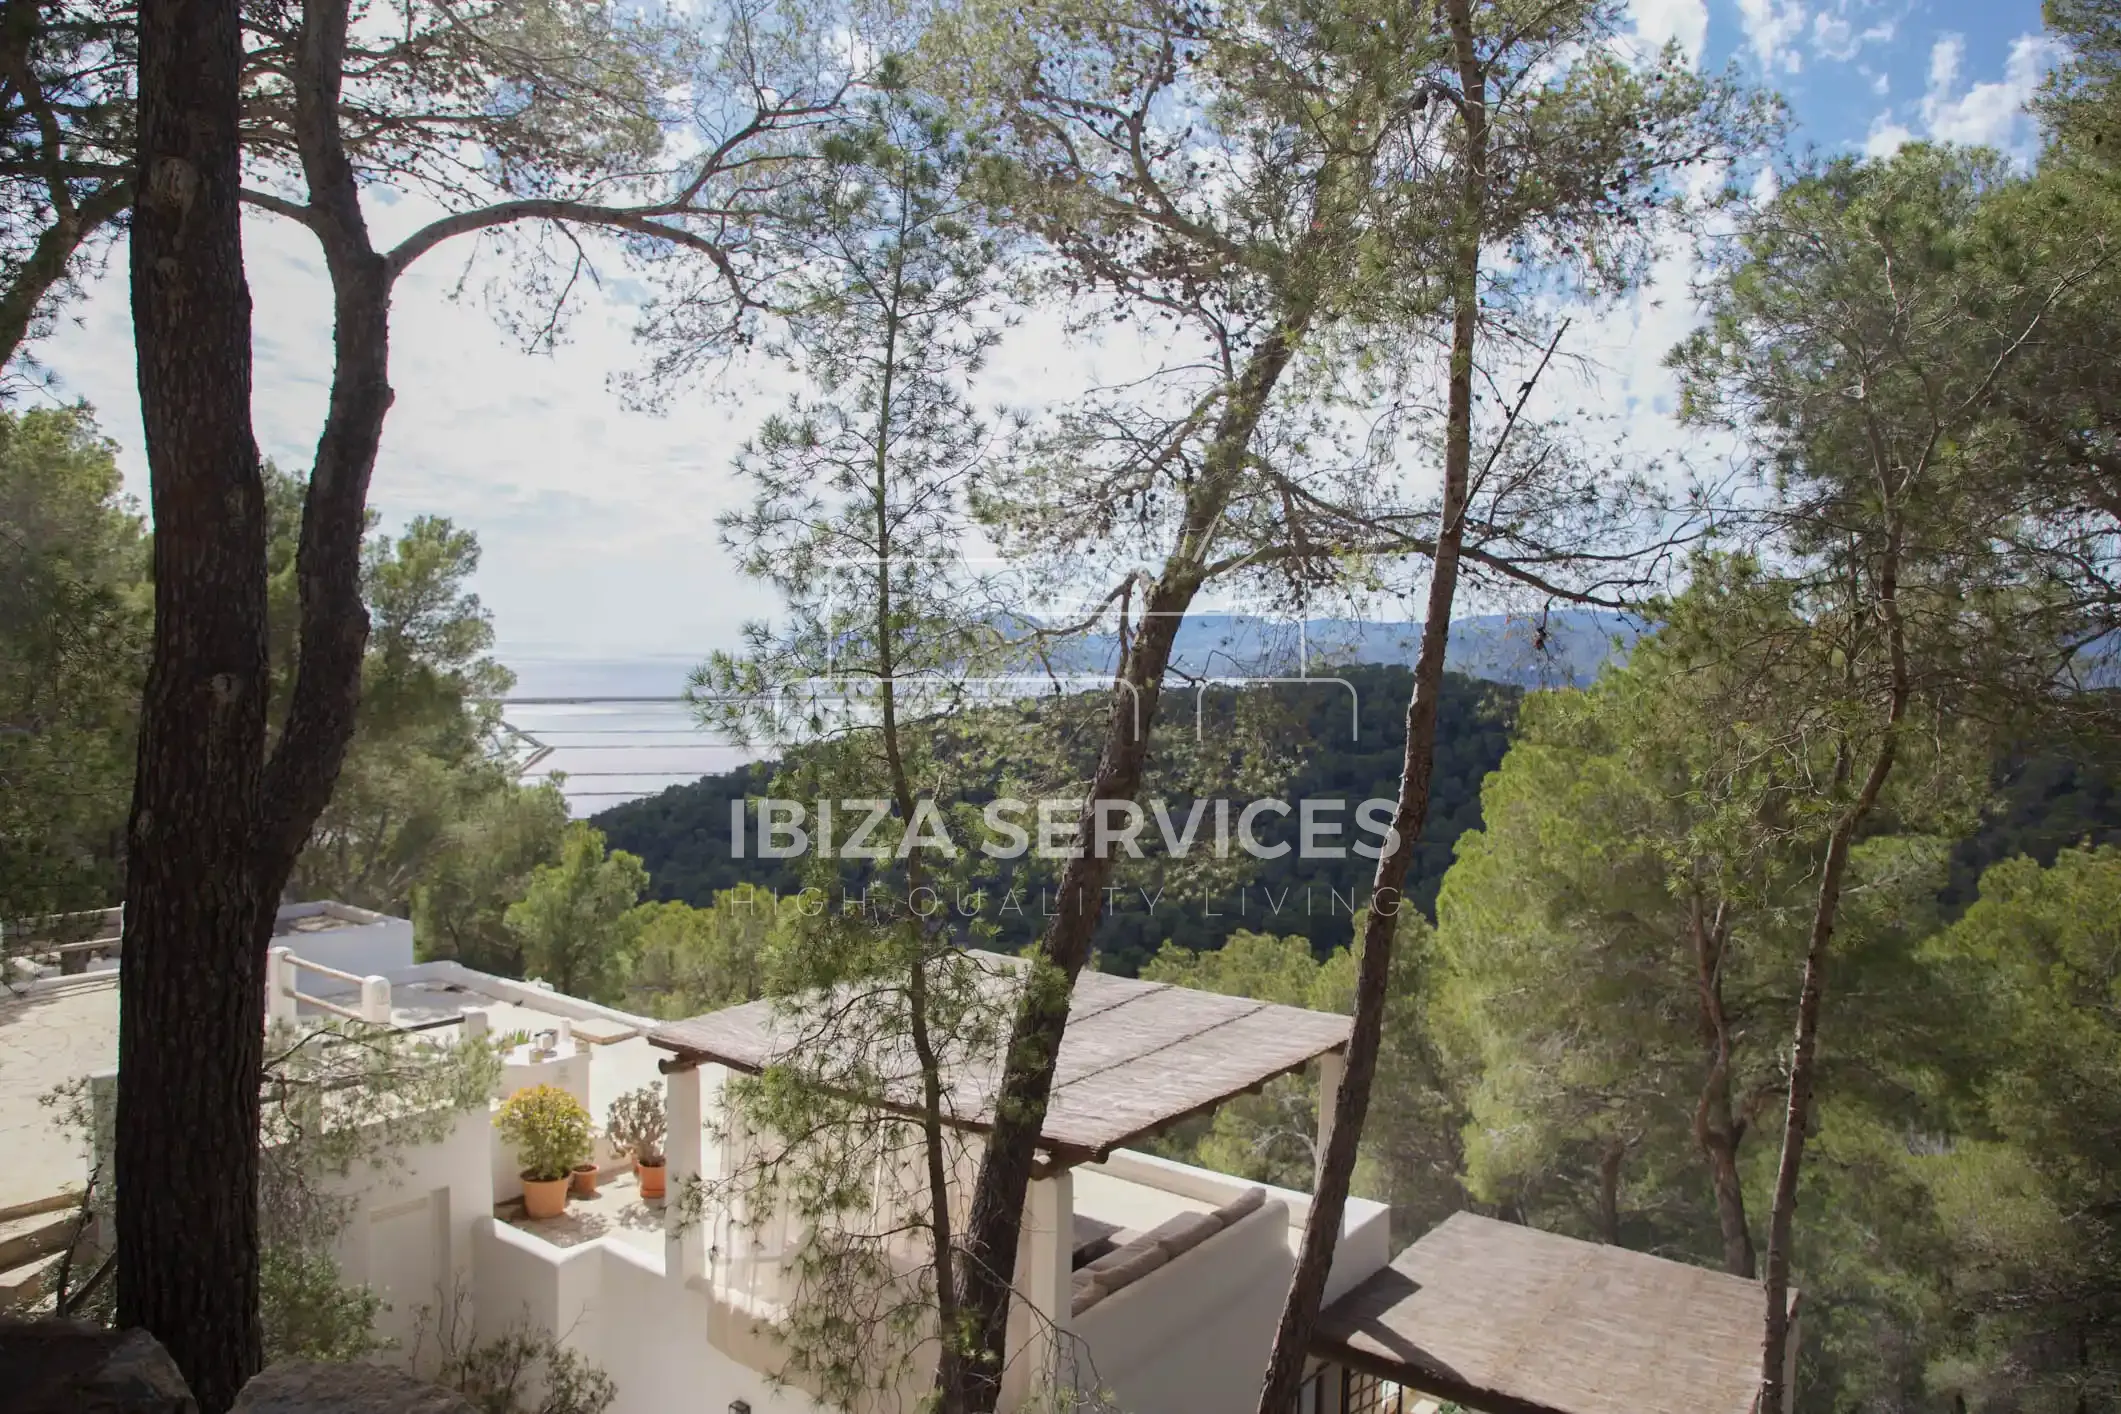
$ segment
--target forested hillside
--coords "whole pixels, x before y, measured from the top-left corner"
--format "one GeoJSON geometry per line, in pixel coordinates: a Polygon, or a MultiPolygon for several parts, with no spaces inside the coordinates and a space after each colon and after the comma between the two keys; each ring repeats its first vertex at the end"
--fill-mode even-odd
{"type": "MultiPolygon", "coordinates": [[[[286,886],[299,899],[330,898],[418,918],[429,949],[487,963],[509,955],[500,914],[519,895],[532,867],[557,855],[567,815],[557,790],[522,780],[497,746],[498,708],[510,676],[491,656],[492,618],[468,585],[480,561],[476,536],[443,518],[420,516],[395,535],[370,534],[361,556],[361,590],[372,623],[364,657],[364,696],[348,758],[286,886]]],[[[124,495],[113,449],[84,408],[0,412],[0,919],[108,907],[122,897],[126,814],[133,786],[139,691],[147,666],[152,591],[149,540],[138,506],[124,495]]],[[[275,645],[292,643],[298,609],[295,557],[305,483],[268,463],[263,469],[268,525],[268,620],[275,645]]],[[[283,719],[294,676],[292,656],[282,651],[271,686],[271,719],[283,719]]]]}
{"type": "MultiPolygon", "coordinates": [[[[1101,922],[1098,943],[1103,969],[1131,975],[1167,941],[1195,950],[1212,949],[1238,930],[1264,928],[1305,937],[1320,954],[1349,944],[1354,909],[1365,894],[1373,865],[1361,857],[1304,860],[1294,847],[1279,858],[1253,861],[1243,874],[1218,887],[1171,888],[1152,912],[1136,890],[1163,886],[1153,854],[1101,922]]],[[[1345,820],[1364,799],[1392,800],[1397,790],[1410,669],[1394,665],[1351,665],[1315,687],[1284,685],[1260,688],[1268,710],[1247,719],[1254,741],[1222,744],[1234,752],[1248,749],[1278,762],[1261,793],[1287,800],[1342,801],[1345,820]]],[[[610,808],[591,818],[613,846],[639,856],[650,874],[652,897],[706,906],[716,893],[747,883],[788,895],[805,886],[799,861],[731,857],[731,801],[774,793],[778,767],[760,763],[610,808]]],[[[1521,688],[1454,675],[1447,678],[1436,754],[1434,807],[1408,876],[1407,896],[1423,913],[1430,913],[1459,835],[1478,824],[1480,782],[1501,761],[1521,688]]],[[[1021,732],[1024,722],[1079,718],[1082,700],[1045,706],[977,709],[952,729],[969,738],[1021,732]]],[[[1035,896],[1042,877],[1017,870],[1032,902],[1026,912],[1003,914],[991,905],[984,916],[998,927],[997,942],[1013,948],[1031,940],[1040,920],[1035,896]]],[[[1195,695],[1177,692],[1165,698],[1158,728],[1181,740],[1194,735],[1195,695]]],[[[980,804],[997,794],[1006,765],[998,755],[982,777],[964,782],[965,799],[980,804]]],[[[1269,817],[1257,833],[1269,846],[1295,840],[1296,821],[1269,817]]],[[[1232,689],[1210,689],[1205,720],[1228,720],[1232,689]]],[[[1191,791],[1170,790],[1175,810],[1191,801],[1191,791]]]]}
{"type": "MultiPolygon", "coordinates": [[[[941,4],[92,0],[10,6],[0,234],[0,935],[0,981],[38,997],[81,985],[45,945],[49,911],[123,904],[112,1146],[89,1182],[47,1305],[159,1340],[209,1414],[279,1355],[367,1356],[376,1310],[444,1299],[431,1332],[492,1410],[645,1408],[675,1385],[656,1322],[522,1328],[482,1354],[455,1346],[447,1295],[339,1272],[338,1201],[281,1201],[272,1174],[361,1203],[385,1190],[332,1139],[455,1121],[494,1096],[480,1032],[259,1026],[275,906],[326,895],[413,916],[422,952],[666,1019],[763,999],[777,1014],[757,1078],[628,1102],[637,1169],[672,1159],[673,1269],[737,1281],[785,1364],[687,1395],[717,1410],[783,1387],[850,1410],[904,1390],[939,1414],[997,1414],[1062,1370],[1097,1371],[1096,1318],[1049,1347],[1017,1262],[1067,1166],[1132,1142],[1310,1192],[1273,1339],[1169,1341],[1176,1362],[1229,1346],[1215,1414],[1300,1409],[1351,1192],[1388,1200],[1401,1243],[1462,1209],[1722,1272],[1756,1314],[1736,1328],[1669,1311],[1645,1375],[1734,1366],[1751,1389],[1634,1402],[1818,1414],[2114,1414],[2121,1409],[2121,65],[2121,0],[1897,5],[1855,0],[941,0],[941,4]],[[583,819],[516,766],[472,532],[436,515],[380,522],[370,483],[438,506],[494,505],[529,640],[620,636],[697,656],[688,700],[718,747],[769,761],[583,819]],[[1272,1013],[1178,1035],[1134,1010],[1095,1024],[1228,1086],[1072,1139],[1078,984],[1096,968],[1347,1015],[1339,1065],[1221,1066],[1272,1013]],[[477,297],[532,351],[601,358],[630,326],[627,361],[519,383],[423,301],[477,297]],[[70,386],[45,351],[103,377],[113,318],[128,303],[131,376],[70,386]],[[395,1062],[420,1056],[465,1082],[422,1099],[395,1062]],[[619,418],[723,398],[673,436],[619,418]],[[127,498],[110,430],[138,436],[147,479],[127,498]],[[792,811],[734,848],[731,823],[769,795],[792,811]],[[613,605],[602,572],[676,569],[613,605]],[[689,1162],[711,1122],[717,1172],[689,1162]]],[[[593,1143],[557,1091],[552,1145],[515,1143],[527,1182],[563,1186],[593,1143]]],[[[1606,1311],[1559,1329],[1557,1350],[1610,1340],[1606,1311]]]]}

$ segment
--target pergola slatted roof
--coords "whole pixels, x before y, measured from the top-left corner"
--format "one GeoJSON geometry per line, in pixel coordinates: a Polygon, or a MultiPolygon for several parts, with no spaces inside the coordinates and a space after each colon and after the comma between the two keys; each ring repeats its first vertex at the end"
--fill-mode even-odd
{"type": "MultiPolygon", "coordinates": [[[[1097,1158],[1187,1116],[1201,1113],[1348,1043],[1350,1018],[1168,985],[1085,971],[1076,984],[1040,1145],[1064,1164],[1097,1158]]],[[[756,1074],[798,1049],[806,1040],[800,1020],[771,1001],[759,1001],[656,1027],[649,1041],[692,1063],[714,1063],[756,1074]]],[[[956,1062],[946,1080],[952,1124],[977,1133],[990,1127],[1001,1062],[992,1055],[956,1062]]],[[[1021,960],[978,953],[1005,989],[1022,973],[1021,960]]],[[[914,1092],[885,1094],[879,1101],[903,1109],[914,1092]]]]}
{"type": "Polygon", "coordinates": [[[1313,1353],[1492,1414],[1752,1414],[1759,1386],[1764,1296],[1758,1283],[1724,1273],[1458,1212],[1321,1313],[1313,1353]]]}

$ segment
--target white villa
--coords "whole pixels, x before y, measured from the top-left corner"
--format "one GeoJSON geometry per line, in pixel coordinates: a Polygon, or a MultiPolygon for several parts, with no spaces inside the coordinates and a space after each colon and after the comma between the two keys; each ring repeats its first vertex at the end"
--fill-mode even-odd
{"type": "MultiPolygon", "coordinates": [[[[1127,1414],[1244,1414],[1251,1409],[1310,1208],[1310,1196],[1159,1158],[1130,1146],[1282,1075],[1315,1064],[1325,1094],[1337,1083],[1348,1018],[1088,973],[1076,990],[1019,1252],[1004,1410],[1071,1406],[1075,1392],[1127,1414]]],[[[358,1212],[339,1243],[341,1272],[389,1301],[381,1327],[408,1359],[421,1309],[449,1303],[486,1336],[526,1321],[547,1330],[616,1380],[615,1414],[807,1414],[820,1406],[791,1378],[774,1327],[795,1235],[720,1209],[681,1223],[678,1202],[644,1203],[631,1173],[600,1142],[601,1192],[551,1220],[524,1219],[516,1160],[481,1111],[388,1168],[354,1175],[358,1212]]],[[[1719,1273],[1460,1214],[1394,1257],[1384,1205],[1350,1200],[1299,1414],[1413,1414],[1446,1399],[1474,1409],[1593,1414],[1755,1414],[1759,1287],[1719,1273]]],[[[539,1082],[567,1088],[600,1120],[616,1096],[660,1079],[667,1087],[669,1192],[724,1175],[736,1158],[715,1120],[725,1079],[773,1058],[774,1019],[764,1002],[665,1024],[447,962],[415,963],[410,924],[334,903],[284,909],[263,1003],[269,1018],[332,1015],[440,1036],[531,1034],[505,1058],[499,1097],[539,1082]]],[[[71,1078],[113,1075],[117,1025],[114,913],[99,937],[57,951],[0,995],[0,1307],[31,1292],[71,1217],[86,1158],[35,1098],[71,1078]]],[[[975,1104],[957,1126],[975,1152],[982,1123],[975,1104]]]]}

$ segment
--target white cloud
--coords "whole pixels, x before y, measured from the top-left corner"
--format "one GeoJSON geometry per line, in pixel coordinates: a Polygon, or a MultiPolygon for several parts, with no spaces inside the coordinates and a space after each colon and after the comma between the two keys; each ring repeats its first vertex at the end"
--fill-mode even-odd
{"type": "Polygon", "coordinates": [[[1802,69],[1802,56],[1794,43],[1806,30],[1807,13],[1802,0],[1737,0],[1742,27],[1755,56],[1765,70],[1795,73],[1802,69]]]}
{"type": "Polygon", "coordinates": [[[1965,40],[1957,34],[1944,35],[1931,50],[1928,87],[1918,109],[1928,136],[1939,141],[1993,147],[2022,158],[2028,157],[2038,137],[2027,109],[2049,67],[2060,57],[2060,46],[2046,35],[2027,33],[2012,42],[2001,80],[1975,83],[1960,92],[1966,57],[1965,40]]]}
{"type": "Polygon", "coordinates": [[[1864,156],[1875,158],[1890,156],[1906,143],[1915,139],[1915,134],[1904,125],[1892,120],[1889,114],[1880,114],[1872,122],[1863,145],[1864,156]]]}
{"type": "Polygon", "coordinates": [[[1943,36],[1933,46],[1929,63],[1928,86],[1932,92],[1947,91],[1956,84],[1964,60],[1965,44],[1963,35],[1952,33],[1943,36]]]}
{"type": "Polygon", "coordinates": [[[1845,18],[1822,11],[1814,17],[1812,32],[1812,45],[1814,52],[1837,61],[1845,61],[1853,57],[1862,46],[1852,24],[1845,18]]]}
{"type": "Polygon", "coordinates": [[[1698,65],[1706,42],[1708,11],[1706,0],[1630,0],[1636,34],[1651,47],[1661,49],[1666,43],[1676,41],[1690,63],[1698,65]]]}
{"type": "MultiPolygon", "coordinates": [[[[605,292],[594,293],[572,325],[569,341],[547,357],[520,352],[476,301],[449,298],[469,250],[442,250],[416,265],[398,285],[393,302],[391,380],[395,393],[369,498],[390,527],[422,513],[446,515],[479,534],[484,553],[476,584],[504,640],[545,639],[596,645],[712,646],[731,640],[737,623],[772,606],[742,581],[716,543],[715,515],[743,496],[727,462],[756,414],[702,397],[679,400],[661,416],[628,411],[607,387],[609,374],[641,365],[631,339],[633,309],[605,292]]],[[[244,251],[254,305],[254,424],[263,453],[291,469],[309,466],[329,391],[330,295],[312,237],[282,220],[247,214],[244,251]]],[[[129,490],[146,502],[147,478],[136,393],[125,264],[121,256],[38,354],[59,376],[66,395],[87,398],[120,449],[129,490]]],[[[376,207],[371,218],[395,226],[401,213],[376,207]]]]}
{"type": "MultiPolygon", "coordinates": [[[[635,285],[589,289],[561,345],[550,354],[528,355],[503,333],[478,298],[452,299],[472,251],[468,241],[432,252],[401,279],[393,296],[391,382],[395,392],[369,496],[388,528],[421,514],[447,515],[478,534],[483,553],[475,587],[491,611],[504,649],[524,645],[611,657],[654,651],[688,654],[735,646],[741,622],[777,613],[773,591],[743,577],[719,544],[716,515],[751,498],[731,467],[735,451],[763,416],[782,404],[790,383],[762,358],[731,368],[720,385],[676,396],[654,413],[630,409],[609,386],[612,376],[644,367],[646,355],[633,339],[635,285]]],[[[262,452],[290,469],[310,466],[329,391],[331,308],[329,288],[312,236],[282,219],[246,212],[244,257],[253,300],[254,424],[262,452]]],[[[138,407],[126,268],[122,249],[35,353],[57,375],[61,397],[87,399],[119,449],[129,492],[146,504],[148,481],[138,407]]],[[[1014,329],[990,360],[978,394],[982,404],[1034,408],[1104,377],[1132,376],[1151,358],[1146,340],[1118,330],[1094,346],[1066,336],[1055,316],[1037,316],[1014,329]]],[[[434,213],[416,198],[403,197],[368,209],[378,242],[397,240],[434,213]]],[[[463,283],[474,296],[497,267],[483,255],[463,283]]]]}
{"type": "Polygon", "coordinates": [[[1878,0],[1833,0],[1832,5],[1824,5],[1811,17],[1810,48],[1813,55],[1832,62],[1848,62],[1855,59],[1867,45],[1891,42],[1897,30],[1897,18],[1889,16],[1879,21],[1867,22],[1867,12],[1878,0]]]}

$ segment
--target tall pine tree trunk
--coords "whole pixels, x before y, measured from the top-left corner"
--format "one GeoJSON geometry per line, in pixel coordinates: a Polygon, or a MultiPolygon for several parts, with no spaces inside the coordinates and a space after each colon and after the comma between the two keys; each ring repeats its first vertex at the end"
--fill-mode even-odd
{"type": "MultiPolygon", "coordinates": [[[[1851,620],[1875,614],[1883,624],[1890,682],[1879,744],[1854,799],[1836,820],[1827,842],[1804,965],[1792,1054],[1782,1147],[1770,1214],[1763,1284],[1766,1302],[1759,1409],[1762,1414],[1782,1414],[1791,1394],[1785,1377],[1790,1331],[1788,1304],[1795,1209],[1816,1081],[1818,1035],[1828,959],[1854,837],[1877,803],[1897,760],[1897,735],[1912,698],[1905,632],[1897,595],[1902,549],[1901,519],[1889,492],[1884,499],[1888,530],[1879,568],[1875,603],[1850,605],[1851,620]]],[[[1836,755],[1837,784],[1846,784],[1853,766],[1846,744],[1836,755]]],[[[1879,466],[1881,487],[1890,487],[1882,455],[1879,466]]]]}
{"type": "Polygon", "coordinates": [[[240,237],[238,128],[241,46],[235,0],[143,0],[139,13],[139,167],[144,175],[133,217],[130,266],[143,428],[152,484],[155,631],[141,711],[135,787],[128,836],[116,1138],[118,1322],[147,1329],[170,1351],[206,1414],[224,1411],[259,1364],[257,1158],[264,960],[276,888],[256,869],[268,686],[264,492],[251,424],[251,314],[240,237]]]}
{"type": "Polygon", "coordinates": [[[1115,860],[1097,845],[1096,824],[1103,801],[1133,801],[1140,789],[1162,684],[1179,626],[1200,586],[1212,535],[1239,477],[1259,418],[1309,325],[1313,307],[1306,296],[1248,360],[1218,421],[1201,475],[1188,499],[1180,541],[1146,598],[1141,626],[1126,655],[1112,697],[1104,745],[1078,827],[1079,853],[1068,861],[1057,889],[1057,912],[1040,940],[1033,967],[1013,1018],[992,1125],[977,1180],[959,1270],[958,1294],[972,1346],[960,1370],[967,1414],[990,1414],[999,1399],[1004,1371],[1007,1327],[1023,1212],[1076,978],[1086,963],[1115,860]]]}
{"type": "Polygon", "coordinates": [[[1770,1215],[1763,1284],[1766,1302],[1759,1409],[1765,1414],[1782,1414],[1789,1396],[1785,1374],[1790,1326],[1788,1306],[1795,1208],[1816,1083],[1818,1037],[1829,954],[1854,835],[1890,774],[1894,753],[1890,735],[1879,749],[1857,800],[1834,825],[1824,857],[1803,972],[1791,1061],[1783,1141],[1770,1215]]]}
{"type": "Polygon", "coordinates": [[[1392,950],[1407,871],[1423,830],[1431,798],[1438,707],[1459,569],[1470,474],[1474,362],[1479,319],[1478,271],[1487,191],[1487,86],[1472,30],[1469,0],[1447,0],[1445,8],[1457,61],[1464,142],[1453,246],[1453,329],[1449,371],[1444,483],[1424,625],[1407,714],[1402,774],[1390,838],[1377,863],[1363,935],[1351,1034],[1312,1204],[1257,1405],[1260,1414],[1285,1414],[1295,1406],[1345,1211],[1375,1073],[1390,979],[1392,950]]]}
{"type": "Polygon", "coordinates": [[[148,0],[141,9],[140,189],[130,263],[154,523],[156,634],[143,705],[128,853],[116,1156],[120,1323],[147,1327],[173,1354],[206,1414],[224,1411],[259,1364],[257,1165],[265,952],[279,895],[316,817],[328,801],[352,733],[367,633],[359,576],[366,490],[390,397],[386,374],[389,266],[370,250],[335,118],[346,23],[344,0],[310,0],[297,91],[313,226],[323,240],[335,288],[335,368],[329,408],[307,497],[296,569],[301,603],[296,683],[284,732],[267,761],[266,523],[262,481],[251,423],[250,308],[239,229],[238,93],[241,57],[237,7],[225,0],[148,0]]]}
{"type": "Polygon", "coordinates": [[[1737,1115],[1731,1088],[1731,1030],[1724,1004],[1722,979],[1730,939],[1725,905],[1719,904],[1712,918],[1705,914],[1699,892],[1690,895],[1690,930],[1695,945],[1700,1025],[1708,1067],[1691,1126],[1696,1144],[1710,1167],[1727,1272],[1750,1279],[1756,1277],[1756,1256],[1746,1211],[1736,1152],[1746,1127],[1737,1115]]]}

